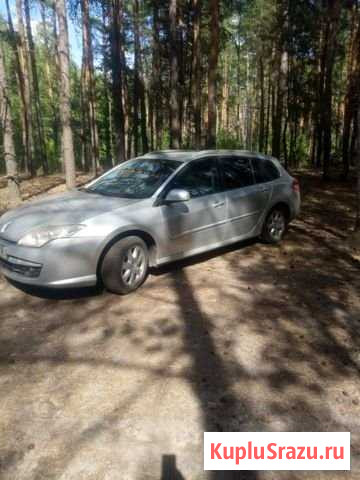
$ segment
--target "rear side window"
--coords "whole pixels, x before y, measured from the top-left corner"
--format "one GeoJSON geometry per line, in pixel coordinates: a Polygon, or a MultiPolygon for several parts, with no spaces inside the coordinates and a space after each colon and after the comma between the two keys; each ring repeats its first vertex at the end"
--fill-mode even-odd
{"type": "Polygon", "coordinates": [[[221,172],[222,172],[223,185],[225,190],[230,190],[244,187],[249,186],[254,184],[254,180],[253,173],[251,167],[250,160],[247,158],[233,156],[235,157],[222,157],[219,159],[221,172]]]}
{"type": "Polygon", "coordinates": [[[280,177],[280,173],[278,169],[271,160],[262,159],[254,158],[252,160],[255,178],[256,183],[263,183],[267,182],[272,181],[280,177]]]}

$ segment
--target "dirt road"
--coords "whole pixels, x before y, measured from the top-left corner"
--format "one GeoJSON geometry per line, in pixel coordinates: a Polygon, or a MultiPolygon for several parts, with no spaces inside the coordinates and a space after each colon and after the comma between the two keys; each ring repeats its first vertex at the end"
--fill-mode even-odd
{"type": "Polygon", "coordinates": [[[125,480],[242,478],[247,479],[360,478],[360,297],[359,262],[344,245],[344,234],[350,226],[352,194],[340,186],[323,191],[315,178],[305,178],[305,199],[302,216],[292,226],[284,242],[278,247],[249,242],[155,272],[138,292],[124,298],[92,290],[70,292],[22,292],[0,278],[0,480],[125,480]],[[204,430],[283,431],[352,431],[352,473],[250,472],[239,475],[204,474],[202,467],[202,437],[204,430]]]}

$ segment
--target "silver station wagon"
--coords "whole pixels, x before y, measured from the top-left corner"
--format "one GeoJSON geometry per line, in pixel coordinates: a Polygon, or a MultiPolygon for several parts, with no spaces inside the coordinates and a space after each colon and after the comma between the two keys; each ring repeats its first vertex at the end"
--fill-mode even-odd
{"type": "Polygon", "coordinates": [[[300,207],[299,185],[274,158],[245,151],[182,151],[174,150],[153,152],[126,162],[114,168],[82,188],[33,202],[8,212],[0,218],[0,264],[3,275],[17,282],[45,287],[69,287],[92,286],[100,282],[110,291],[124,295],[138,288],[146,278],[149,268],[253,237],[261,237],[267,243],[277,243],[282,239],[288,223],[298,214],[300,207]]]}

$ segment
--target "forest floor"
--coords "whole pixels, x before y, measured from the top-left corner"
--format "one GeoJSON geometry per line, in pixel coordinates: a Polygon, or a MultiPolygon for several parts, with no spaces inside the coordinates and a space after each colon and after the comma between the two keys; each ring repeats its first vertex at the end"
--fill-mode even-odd
{"type": "MultiPolygon", "coordinates": [[[[54,174],[55,175],[43,176],[32,178],[23,179],[20,184],[21,195],[24,202],[27,202],[45,195],[55,193],[60,193],[66,190],[65,179],[64,175],[54,174]]],[[[7,188],[5,188],[6,182],[5,178],[0,176],[0,214],[8,208],[9,201],[7,188]]],[[[79,186],[91,181],[91,175],[81,174],[77,174],[77,185],[79,186]]]]}
{"type": "Polygon", "coordinates": [[[0,277],[0,479],[5,480],[87,480],[220,479],[275,480],[360,478],[360,289],[359,260],[347,245],[346,236],[353,222],[354,196],[349,187],[335,183],[323,185],[316,175],[302,173],[303,210],[280,246],[267,246],[254,241],[244,243],[154,271],[142,288],[132,295],[121,297],[92,289],[55,292],[41,291],[22,292],[0,277]],[[352,472],[244,472],[240,474],[203,473],[203,431],[351,431],[352,472]]]}

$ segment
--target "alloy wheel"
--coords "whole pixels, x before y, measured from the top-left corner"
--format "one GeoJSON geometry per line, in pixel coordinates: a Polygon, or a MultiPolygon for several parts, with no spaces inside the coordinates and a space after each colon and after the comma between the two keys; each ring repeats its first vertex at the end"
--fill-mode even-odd
{"type": "Polygon", "coordinates": [[[125,284],[131,287],[137,284],[143,277],[145,272],[146,266],[146,257],[145,253],[143,249],[140,245],[134,245],[127,249],[127,250],[123,256],[121,268],[121,275],[123,280],[125,284]]]}

